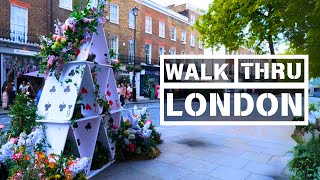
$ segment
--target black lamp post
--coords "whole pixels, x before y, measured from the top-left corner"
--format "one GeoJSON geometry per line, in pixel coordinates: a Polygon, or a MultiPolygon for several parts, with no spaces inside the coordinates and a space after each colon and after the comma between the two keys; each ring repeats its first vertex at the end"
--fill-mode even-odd
{"type": "Polygon", "coordinates": [[[135,77],[136,75],[135,64],[136,50],[135,52],[136,48],[136,25],[137,25],[136,21],[138,14],[139,9],[135,6],[132,10],[133,11],[134,19],[134,48],[133,52],[134,50],[133,63],[134,68],[133,73],[133,102],[137,102],[136,95],[136,86],[135,77]]]}

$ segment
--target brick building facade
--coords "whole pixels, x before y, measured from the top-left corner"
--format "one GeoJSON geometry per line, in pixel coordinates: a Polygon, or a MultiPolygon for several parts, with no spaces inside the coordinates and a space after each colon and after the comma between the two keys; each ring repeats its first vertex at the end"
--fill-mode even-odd
{"type": "Polygon", "coordinates": [[[193,18],[193,22],[199,16],[199,14],[186,6],[186,5],[163,7],[149,0],[137,0],[131,1],[113,0],[108,7],[107,11],[110,13],[110,19],[105,28],[110,48],[114,50],[118,57],[123,62],[129,62],[132,50],[129,41],[134,41],[134,26],[130,26],[130,21],[134,21],[134,16],[130,16],[130,11],[136,6],[139,10],[136,21],[137,21],[136,50],[135,55],[139,62],[149,64],[158,65],[160,53],[167,54],[203,54],[202,43],[200,47],[197,38],[198,40],[199,35],[196,30],[192,29],[191,15],[193,18]],[[114,14],[117,10],[117,20],[113,20],[114,14]],[[147,48],[150,48],[150,58],[146,57],[148,52],[147,48]],[[172,38],[173,28],[175,28],[175,37],[172,38]],[[193,37],[194,44],[191,46],[191,34],[193,37]],[[183,43],[182,40],[182,33],[185,33],[183,43]],[[113,44],[114,40],[117,42],[114,48],[113,44]],[[164,33],[162,33],[161,29],[164,29],[164,33]],[[171,7],[177,7],[176,9],[171,7]]]}
{"type": "MultiPolygon", "coordinates": [[[[195,20],[200,15],[187,5],[181,5],[177,6],[173,5],[166,7],[157,4],[150,0],[112,0],[109,5],[107,10],[109,14],[109,20],[105,27],[106,36],[108,40],[109,48],[116,54],[115,58],[119,59],[121,63],[125,66],[134,62],[142,67],[142,71],[137,73],[136,79],[137,95],[146,95],[149,88],[159,82],[159,58],[161,54],[177,54],[196,55],[205,54],[202,46],[202,42],[198,43],[199,34],[192,26],[195,20]],[[139,9],[136,19],[136,48],[134,53],[134,31],[135,17],[131,11],[135,6],[139,9]]],[[[132,71],[129,76],[124,77],[127,81],[132,82],[132,71]]]]}
{"type": "MultiPolygon", "coordinates": [[[[23,73],[30,71],[34,71],[38,62],[33,60],[33,56],[40,50],[39,45],[39,35],[44,35],[49,36],[52,31],[54,31],[54,20],[59,19],[62,23],[68,18],[73,8],[73,0],[0,0],[0,22],[0,53],[1,65],[0,69],[1,81],[0,83],[2,88],[3,83],[8,80],[14,80],[16,88],[18,86],[21,80],[22,80],[17,72],[22,71],[17,69],[17,66],[24,66],[22,72],[23,73]],[[31,63],[35,66],[30,66],[31,63]]],[[[80,2],[86,2],[86,0],[80,0],[80,2]]],[[[34,80],[27,79],[31,81],[36,81],[34,80]]]]}

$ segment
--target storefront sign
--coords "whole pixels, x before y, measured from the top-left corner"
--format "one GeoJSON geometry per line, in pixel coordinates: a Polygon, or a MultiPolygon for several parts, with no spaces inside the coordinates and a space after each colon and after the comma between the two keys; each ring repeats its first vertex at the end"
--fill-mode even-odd
{"type": "Polygon", "coordinates": [[[25,55],[29,56],[33,56],[37,54],[37,52],[33,51],[24,50],[20,49],[14,49],[14,54],[25,55]]]}

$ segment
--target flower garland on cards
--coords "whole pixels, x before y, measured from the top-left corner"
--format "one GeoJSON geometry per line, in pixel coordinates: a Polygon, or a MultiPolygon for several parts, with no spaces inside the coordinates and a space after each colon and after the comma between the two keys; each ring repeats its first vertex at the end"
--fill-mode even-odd
{"type": "Polygon", "coordinates": [[[92,38],[93,34],[97,32],[98,24],[103,24],[106,20],[106,13],[105,9],[106,5],[106,0],[100,0],[97,8],[91,6],[90,2],[88,2],[88,5],[82,10],[76,7],[64,24],[57,22],[55,25],[55,32],[51,37],[40,36],[40,46],[41,50],[38,57],[44,59],[44,60],[38,73],[44,73],[47,78],[48,73],[55,71],[55,76],[59,78],[63,65],[68,62],[76,60],[77,55],[79,55],[81,46],[92,38]]]}

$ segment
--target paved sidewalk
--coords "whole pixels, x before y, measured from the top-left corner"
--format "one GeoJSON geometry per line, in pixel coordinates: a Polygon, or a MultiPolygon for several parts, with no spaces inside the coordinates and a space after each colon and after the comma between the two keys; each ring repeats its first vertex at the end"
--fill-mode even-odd
{"type": "Polygon", "coordinates": [[[162,153],[159,157],[153,160],[143,161],[134,161],[114,164],[93,178],[97,180],[104,179],[120,180],[125,179],[147,180],[150,179],[183,179],[230,180],[287,180],[289,173],[287,166],[287,162],[291,159],[292,154],[288,152],[292,149],[294,143],[290,136],[294,128],[293,126],[210,126],[162,126],[157,128],[162,134],[164,143],[159,146],[162,153]]]}

